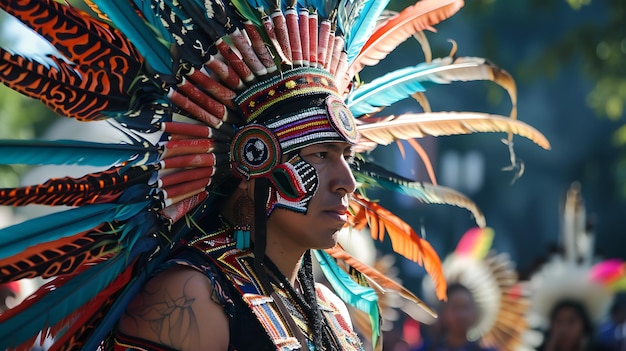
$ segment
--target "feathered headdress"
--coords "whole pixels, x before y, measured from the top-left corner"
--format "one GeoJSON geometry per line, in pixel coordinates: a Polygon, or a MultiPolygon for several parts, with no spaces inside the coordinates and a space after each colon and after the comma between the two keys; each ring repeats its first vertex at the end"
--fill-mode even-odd
{"type": "Polygon", "coordinates": [[[594,323],[598,323],[606,316],[612,300],[614,291],[610,284],[616,283],[615,288],[619,287],[621,266],[617,260],[611,260],[595,263],[594,248],[594,236],[587,226],[586,213],[579,183],[573,183],[568,190],[563,208],[561,240],[563,247],[563,254],[555,255],[536,272],[532,276],[528,284],[531,294],[531,309],[528,314],[534,327],[546,330],[549,326],[549,319],[553,309],[560,301],[568,300],[580,303],[594,323]]]}
{"type": "MultiPolygon", "coordinates": [[[[422,0],[396,14],[381,16],[390,1],[357,0],[353,1],[209,1],[187,0],[132,1],[87,0],[97,19],[72,6],[52,0],[0,1],[0,7],[48,40],[58,52],[41,61],[0,48],[0,80],[10,88],[40,100],[59,114],[86,122],[106,119],[125,136],[112,143],[65,140],[5,140],[0,142],[0,164],[55,165],[90,165],[101,169],[83,176],[55,178],[39,184],[0,190],[0,204],[14,206],[34,204],[72,207],[62,211],[18,224],[0,231],[0,283],[34,277],[55,278],[15,309],[1,315],[0,347],[28,347],[41,330],[56,337],[56,349],[74,348],[94,349],[104,340],[128,302],[175,245],[190,232],[198,220],[213,210],[232,177],[260,179],[269,207],[255,210],[257,217],[279,205],[301,212],[316,185],[303,175],[308,169],[295,155],[283,164],[280,157],[312,143],[339,140],[354,143],[359,153],[402,139],[480,132],[503,132],[525,136],[544,148],[550,147],[543,135],[516,119],[515,83],[507,73],[483,59],[447,57],[431,59],[364,83],[354,78],[365,66],[374,66],[401,43],[414,35],[425,46],[423,31],[454,14],[464,3],[460,0],[422,0]],[[491,80],[507,89],[514,105],[510,118],[480,113],[431,112],[422,94],[428,86],[466,80],[491,80]],[[379,113],[387,106],[414,95],[425,105],[424,112],[389,117],[379,113]]],[[[358,192],[352,200],[353,226],[371,225],[376,240],[388,233],[396,252],[423,265],[435,280],[439,298],[446,288],[435,251],[402,221],[358,192]]],[[[381,186],[432,203],[447,203],[470,208],[480,225],[485,221],[471,201],[454,191],[401,178],[363,160],[354,165],[355,176],[364,184],[381,186]]],[[[375,316],[377,309],[369,294],[342,280],[339,294],[375,316]]],[[[319,254],[328,265],[329,274],[341,275],[333,259],[319,254]]]]}
{"type": "MultiPolygon", "coordinates": [[[[526,317],[529,306],[528,293],[520,283],[512,261],[506,253],[490,253],[494,232],[491,228],[472,228],[466,232],[460,240],[454,252],[449,255],[443,262],[443,269],[447,283],[457,283],[462,285],[470,292],[478,310],[477,322],[468,332],[468,340],[479,340],[481,344],[499,350],[534,350],[541,340],[539,336],[529,328],[526,317]]],[[[432,293],[432,284],[430,280],[424,279],[423,284],[425,293],[428,297],[428,301],[435,302],[435,297],[432,293]]]]}

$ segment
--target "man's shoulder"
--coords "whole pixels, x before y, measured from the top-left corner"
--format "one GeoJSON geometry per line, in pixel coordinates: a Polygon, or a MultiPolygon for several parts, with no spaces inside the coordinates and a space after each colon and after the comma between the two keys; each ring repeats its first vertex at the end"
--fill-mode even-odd
{"type": "Polygon", "coordinates": [[[205,293],[212,290],[209,277],[203,272],[193,267],[189,266],[176,265],[168,268],[158,273],[148,281],[143,290],[158,291],[165,292],[168,287],[172,287],[176,290],[181,290],[190,293],[200,291],[205,293]]]}
{"type": "Polygon", "coordinates": [[[213,343],[223,345],[225,350],[228,344],[229,336],[228,321],[222,306],[215,302],[211,297],[213,293],[213,287],[210,279],[202,272],[191,267],[181,266],[173,266],[160,272],[148,281],[127,307],[126,313],[120,319],[118,326],[120,332],[126,335],[164,345],[174,349],[185,350],[201,350],[205,346],[213,343]]]}

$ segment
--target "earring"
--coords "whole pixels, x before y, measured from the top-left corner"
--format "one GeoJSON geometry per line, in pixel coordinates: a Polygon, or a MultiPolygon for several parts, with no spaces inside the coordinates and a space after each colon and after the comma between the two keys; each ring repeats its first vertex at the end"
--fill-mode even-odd
{"type": "Polygon", "coordinates": [[[236,222],[234,226],[234,237],[236,244],[236,248],[240,250],[245,250],[250,248],[250,235],[251,237],[250,228],[251,228],[250,223],[252,222],[254,215],[254,203],[251,197],[245,195],[240,197],[235,201],[234,208],[234,217],[236,222]]]}

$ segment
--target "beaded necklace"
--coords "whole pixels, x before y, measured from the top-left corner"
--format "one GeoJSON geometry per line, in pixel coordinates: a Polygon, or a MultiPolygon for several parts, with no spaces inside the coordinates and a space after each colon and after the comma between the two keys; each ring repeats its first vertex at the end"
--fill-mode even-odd
{"type": "MultiPolygon", "coordinates": [[[[314,299],[315,307],[311,305],[301,293],[297,291],[272,261],[266,258],[265,266],[269,269],[273,278],[277,280],[277,284],[281,289],[281,293],[278,294],[282,299],[290,313],[295,312],[289,316],[285,316],[285,318],[297,318],[302,317],[301,321],[305,324],[303,331],[307,336],[309,340],[314,340],[314,334],[316,331],[321,333],[322,343],[323,348],[327,350],[337,350],[341,349],[341,345],[335,334],[329,327],[326,319],[321,313],[317,307],[314,289],[312,294],[314,299]],[[315,326],[315,314],[319,314],[319,318],[321,325],[315,326]]],[[[312,278],[307,278],[301,267],[298,275],[301,282],[312,278]]],[[[301,286],[305,291],[307,287],[301,283],[301,286]]]]}

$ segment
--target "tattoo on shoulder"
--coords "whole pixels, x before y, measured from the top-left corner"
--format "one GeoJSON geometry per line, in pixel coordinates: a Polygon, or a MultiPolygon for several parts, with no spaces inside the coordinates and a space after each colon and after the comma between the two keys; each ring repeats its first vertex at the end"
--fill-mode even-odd
{"type": "Polygon", "coordinates": [[[176,348],[184,348],[190,345],[197,345],[199,341],[200,330],[197,319],[192,306],[196,299],[192,296],[191,286],[194,286],[194,279],[202,279],[197,276],[190,275],[179,288],[175,287],[163,285],[157,286],[153,289],[144,288],[142,292],[144,304],[136,310],[135,317],[143,320],[148,323],[152,332],[158,341],[165,345],[169,345],[176,348]]]}

